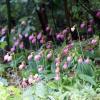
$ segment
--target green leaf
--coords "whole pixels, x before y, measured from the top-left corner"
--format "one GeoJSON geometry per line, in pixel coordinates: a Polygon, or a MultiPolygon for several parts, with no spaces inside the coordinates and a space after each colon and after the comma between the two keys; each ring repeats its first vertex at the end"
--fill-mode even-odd
{"type": "Polygon", "coordinates": [[[1,77],[0,78],[0,85],[3,85],[8,86],[8,84],[7,80],[1,77]]]}
{"type": "Polygon", "coordinates": [[[34,95],[33,97],[34,91],[34,87],[27,87],[27,88],[23,90],[23,95],[22,96],[23,100],[34,100],[34,95]]]}
{"type": "Polygon", "coordinates": [[[92,85],[96,85],[96,83],[93,79],[92,77],[82,74],[77,75],[79,76],[79,78],[92,84],[92,85]]]}
{"type": "Polygon", "coordinates": [[[18,58],[12,61],[10,64],[11,67],[15,67],[20,63],[23,61],[24,56],[23,55],[18,58]]]}
{"type": "Polygon", "coordinates": [[[94,72],[92,64],[87,64],[83,63],[85,64],[78,64],[77,66],[77,70],[76,68],[77,73],[81,74],[81,73],[89,76],[93,76],[94,74],[94,72]]]}
{"type": "Polygon", "coordinates": [[[7,42],[5,40],[4,42],[0,42],[0,48],[4,49],[7,44],[7,42]]]}
{"type": "Polygon", "coordinates": [[[49,88],[53,89],[57,89],[58,88],[57,84],[52,81],[49,81],[47,84],[49,88]]]}
{"type": "Polygon", "coordinates": [[[36,82],[35,89],[35,95],[38,97],[42,98],[46,98],[47,96],[48,91],[47,90],[46,84],[42,81],[41,81],[37,83],[36,82]]]}

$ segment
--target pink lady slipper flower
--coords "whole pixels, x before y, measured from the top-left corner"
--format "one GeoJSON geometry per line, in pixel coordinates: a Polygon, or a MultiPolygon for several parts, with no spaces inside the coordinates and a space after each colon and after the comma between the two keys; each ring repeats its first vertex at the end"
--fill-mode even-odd
{"type": "Polygon", "coordinates": [[[65,62],[63,66],[63,69],[66,69],[68,66],[67,62],[65,62]]]}
{"type": "Polygon", "coordinates": [[[7,27],[3,27],[5,28],[2,28],[1,33],[3,35],[5,35],[7,31],[7,27]]]}
{"type": "Polygon", "coordinates": [[[52,42],[50,41],[49,40],[46,44],[46,48],[48,49],[52,48],[52,42]]]}
{"type": "Polygon", "coordinates": [[[91,27],[90,26],[87,30],[88,33],[92,33],[93,32],[93,28],[91,27]]]}
{"type": "Polygon", "coordinates": [[[36,79],[40,76],[37,74],[36,74],[34,75],[34,79],[36,79]]]}
{"type": "Polygon", "coordinates": [[[46,32],[50,32],[50,27],[48,25],[46,28],[46,32]]]}
{"type": "Polygon", "coordinates": [[[41,56],[42,55],[38,54],[34,56],[34,61],[38,62],[41,58],[41,56]]]}
{"type": "Polygon", "coordinates": [[[46,48],[48,49],[52,48],[52,45],[50,44],[46,44],[46,48]]]}
{"type": "Polygon", "coordinates": [[[20,33],[18,36],[20,40],[23,38],[23,37],[20,33]]]}
{"type": "Polygon", "coordinates": [[[90,19],[89,22],[92,26],[94,24],[94,20],[92,19],[90,19]]]}
{"type": "Polygon", "coordinates": [[[51,60],[52,54],[51,50],[47,55],[47,57],[45,57],[49,60],[50,58],[51,60]]]}
{"type": "Polygon", "coordinates": [[[40,40],[40,43],[43,44],[46,42],[46,36],[42,36],[40,40]]]}
{"type": "Polygon", "coordinates": [[[87,64],[91,63],[90,62],[90,59],[88,57],[84,62],[87,64]]]}
{"type": "Polygon", "coordinates": [[[38,72],[42,72],[44,68],[43,69],[43,65],[39,65],[38,70],[38,72]]]}
{"type": "Polygon", "coordinates": [[[16,40],[14,44],[15,47],[19,45],[19,40],[16,40]]]}
{"type": "Polygon", "coordinates": [[[23,49],[24,47],[24,43],[22,41],[19,46],[20,49],[23,49]]]}
{"type": "Polygon", "coordinates": [[[57,80],[60,80],[60,75],[58,74],[56,74],[55,79],[55,80],[59,81],[57,80]]]}
{"type": "Polygon", "coordinates": [[[60,67],[57,66],[55,71],[56,75],[58,73],[60,73],[60,67]]]}
{"type": "Polygon", "coordinates": [[[4,57],[4,61],[7,61],[9,57],[9,56],[8,52],[4,57]]]}
{"type": "Polygon", "coordinates": [[[28,56],[28,60],[32,60],[33,56],[33,52],[28,56]]]}
{"type": "Polygon", "coordinates": [[[55,58],[55,63],[60,62],[60,57],[56,57],[58,58],[55,58]]]}
{"type": "Polygon", "coordinates": [[[8,60],[8,62],[12,61],[12,55],[8,56],[7,62],[8,60]]]}
{"type": "Polygon", "coordinates": [[[19,65],[19,70],[21,70],[26,67],[26,65],[24,61],[20,64],[22,65],[19,65]]]}
{"type": "Polygon", "coordinates": [[[60,66],[60,61],[58,62],[56,62],[56,67],[60,66]]]}
{"type": "Polygon", "coordinates": [[[1,34],[4,35],[6,34],[6,28],[4,28],[1,30],[1,34]]]}
{"type": "Polygon", "coordinates": [[[85,27],[85,23],[84,22],[80,24],[80,28],[83,29],[85,27]]]}
{"type": "Polygon", "coordinates": [[[61,39],[61,35],[59,34],[57,34],[56,37],[57,40],[60,40],[61,39]]]}
{"type": "Polygon", "coordinates": [[[68,54],[68,48],[64,48],[63,53],[64,55],[68,54]]]}
{"type": "Polygon", "coordinates": [[[100,20],[100,12],[99,10],[96,14],[96,18],[97,16],[100,20]]]}
{"type": "Polygon", "coordinates": [[[41,80],[38,74],[35,74],[34,77],[35,82],[39,82],[41,80]]]}
{"type": "Polygon", "coordinates": [[[82,57],[81,57],[78,59],[78,63],[81,64],[83,61],[82,57]]]}
{"type": "Polygon", "coordinates": [[[28,86],[27,81],[24,77],[21,83],[22,88],[26,88],[28,86]]]}
{"type": "Polygon", "coordinates": [[[74,44],[75,43],[71,43],[67,45],[68,50],[69,49],[73,48],[74,44]]]}
{"type": "Polygon", "coordinates": [[[15,46],[13,46],[10,51],[13,52],[16,50],[15,46]]]}
{"type": "Polygon", "coordinates": [[[36,43],[36,39],[35,36],[32,40],[32,44],[35,44],[36,43]]]}
{"type": "Polygon", "coordinates": [[[25,36],[26,39],[28,36],[27,32],[24,36],[25,36]]]}
{"type": "Polygon", "coordinates": [[[13,53],[11,54],[7,53],[4,57],[4,61],[8,61],[8,62],[12,61],[12,57],[13,53]]]}
{"type": "Polygon", "coordinates": [[[42,35],[41,31],[37,36],[37,39],[40,40],[42,36],[42,35]]]}
{"type": "Polygon", "coordinates": [[[33,78],[33,75],[30,75],[28,79],[28,82],[30,85],[34,83],[35,82],[33,78]]]}
{"type": "Polygon", "coordinates": [[[91,44],[95,45],[97,42],[96,38],[95,40],[94,38],[91,42],[91,44]]]}
{"type": "Polygon", "coordinates": [[[29,36],[29,41],[32,41],[34,38],[33,34],[29,36]]]}
{"type": "Polygon", "coordinates": [[[63,32],[64,36],[68,31],[67,29],[64,29],[63,32]]]}
{"type": "Polygon", "coordinates": [[[71,56],[68,56],[67,59],[68,62],[71,62],[72,58],[71,56]]]}
{"type": "Polygon", "coordinates": [[[64,40],[64,34],[61,34],[60,36],[61,40],[64,40]]]}

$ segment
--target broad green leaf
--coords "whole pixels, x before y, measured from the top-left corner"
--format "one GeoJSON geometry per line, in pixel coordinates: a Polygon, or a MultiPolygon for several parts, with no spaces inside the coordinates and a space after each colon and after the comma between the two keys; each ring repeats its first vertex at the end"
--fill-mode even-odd
{"type": "Polygon", "coordinates": [[[92,84],[92,85],[96,85],[96,83],[93,79],[92,77],[82,74],[77,75],[79,76],[79,78],[92,84]]]}
{"type": "Polygon", "coordinates": [[[47,88],[46,83],[45,83],[42,81],[41,81],[35,84],[35,95],[38,97],[42,98],[46,98],[48,93],[48,92],[47,88]]]}
{"type": "Polygon", "coordinates": [[[4,49],[7,44],[7,42],[3,41],[5,42],[0,42],[0,48],[4,49]]]}

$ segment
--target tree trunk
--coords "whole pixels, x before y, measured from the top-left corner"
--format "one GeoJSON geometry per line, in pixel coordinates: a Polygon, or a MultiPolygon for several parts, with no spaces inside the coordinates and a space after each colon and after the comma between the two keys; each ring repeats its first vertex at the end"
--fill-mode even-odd
{"type": "Polygon", "coordinates": [[[10,0],[6,0],[7,11],[8,19],[8,28],[7,39],[8,49],[10,45],[9,36],[9,35],[11,31],[11,9],[10,4],[10,0]]]}
{"type": "Polygon", "coordinates": [[[44,35],[46,35],[47,31],[46,33],[46,28],[48,25],[48,20],[46,12],[45,4],[41,4],[39,10],[37,10],[37,15],[38,13],[39,20],[41,24],[41,25],[44,35]]]}

